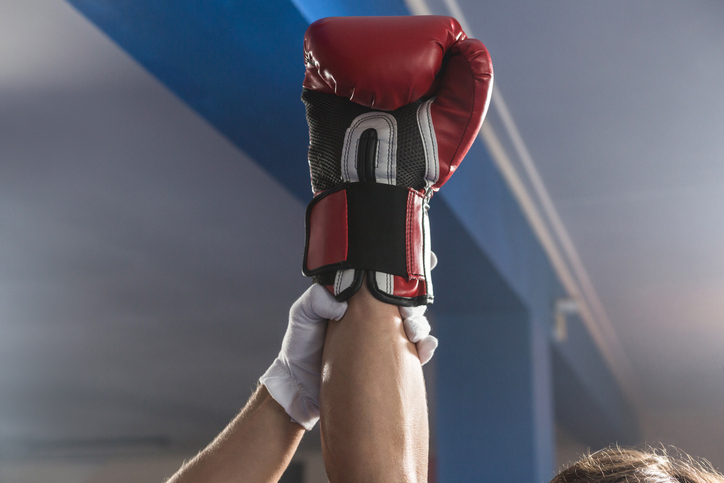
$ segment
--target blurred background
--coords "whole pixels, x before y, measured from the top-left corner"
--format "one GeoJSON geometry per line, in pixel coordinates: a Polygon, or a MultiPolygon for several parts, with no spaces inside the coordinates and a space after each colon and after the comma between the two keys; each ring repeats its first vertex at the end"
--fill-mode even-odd
{"type": "MultiPolygon", "coordinates": [[[[495,68],[495,92],[486,123],[468,158],[432,203],[433,248],[441,261],[434,278],[437,299],[429,314],[441,348],[426,369],[432,421],[431,481],[547,482],[560,465],[606,445],[672,445],[724,468],[724,136],[724,28],[724,3],[653,0],[630,2],[423,0],[375,0],[363,5],[347,0],[188,1],[184,0],[0,0],[0,483],[160,482],[204,446],[235,416],[280,348],[289,307],[310,283],[301,274],[304,210],[311,197],[306,160],[307,130],[300,96],[303,73],[302,38],[308,23],[327,15],[450,14],[489,48],[495,68]]],[[[283,481],[312,483],[325,480],[317,430],[309,433],[283,481]]]]}

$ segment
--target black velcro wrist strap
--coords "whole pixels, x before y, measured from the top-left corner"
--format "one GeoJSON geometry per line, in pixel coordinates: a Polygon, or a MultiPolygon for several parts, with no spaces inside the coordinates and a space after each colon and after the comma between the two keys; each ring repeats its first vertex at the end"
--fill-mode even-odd
{"type": "Polygon", "coordinates": [[[421,275],[421,247],[422,229],[421,225],[423,200],[422,194],[409,188],[377,183],[356,182],[343,184],[314,198],[307,208],[306,217],[306,235],[303,273],[307,276],[313,276],[327,271],[352,268],[378,271],[411,279],[421,275]]]}

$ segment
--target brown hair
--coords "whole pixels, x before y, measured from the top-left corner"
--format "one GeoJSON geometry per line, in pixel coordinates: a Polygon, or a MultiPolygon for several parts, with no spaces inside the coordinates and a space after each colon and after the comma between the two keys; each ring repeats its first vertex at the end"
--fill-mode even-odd
{"type": "Polygon", "coordinates": [[[585,456],[559,473],[550,483],[724,483],[724,476],[718,472],[706,461],[698,461],[675,449],[676,456],[669,455],[665,448],[658,449],[650,448],[644,451],[611,447],[585,456]]]}

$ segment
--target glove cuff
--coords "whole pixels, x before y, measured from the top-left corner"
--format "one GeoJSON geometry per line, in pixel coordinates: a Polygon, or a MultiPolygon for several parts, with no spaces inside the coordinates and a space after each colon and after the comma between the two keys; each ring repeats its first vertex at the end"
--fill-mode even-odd
{"type": "Polygon", "coordinates": [[[398,305],[419,305],[433,302],[429,283],[429,224],[427,220],[427,200],[424,191],[381,183],[355,182],[345,183],[314,198],[307,208],[305,250],[302,272],[307,276],[314,276],[316,281],[326,286],[341,301],[346,300],[359,290],[364,270],[369,271],[368,282],[370,290],[379,300],[398,305]]]}
{"type": "Polygon", "coordinates": [[[311,430],[319,419],[319,405],[318,400],[313,399],[291,374],[286,365],[280,359],[276,359],[266,372],[260,379],[260,383],[266,386],[267,390],[277,403],[281,405],[294,422],[298,423],[307,431],[311,430]]]}

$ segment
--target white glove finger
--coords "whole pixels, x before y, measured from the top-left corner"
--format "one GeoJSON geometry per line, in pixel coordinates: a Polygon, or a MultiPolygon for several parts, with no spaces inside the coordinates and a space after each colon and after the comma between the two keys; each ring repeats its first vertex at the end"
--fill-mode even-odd
{"type": "Polygon", "coordinates": [[[424,316],[424,314],[427,309],[427,305],[421,305],[419,306],[411,307],[407,307],[399,306],[399,310],[400,314],[403,319],[413,318],[415,317],[424,316]]]}
{"type": "Polygon", "coordinates": [[[333,320],[340,320],[346,312],[347,308],[347,302],[338,302],[331,293],[322,286],[318,284],[314,284],[308,289],[292,307],[290,314],[291,319],[304,319],[305,322],[315,322],[332,319],[333,320]]]}
{"type": "Polygon", "coordinates": [[[338,302],[333,295],[326,289],[322,285],[314,284],[311,291],[312,295],[311,299],[312,303],[312,309],[316,315],[325,319],[340,320],[344,315],[348,307],[347,302],[338,302]]]}
{"type": "Polygon", "coordinates": [[[433,356],[435,351],[438,346],[438,338],[429,335],[423,339],[416,344],[418,355],[422,365],[426,364],[433,356]]]}
{"type": "Polygon", "coordinates": [[[436,255],[434,252],[430,251],[429,254],[430,254],[430,258],[429,262],[430,270],[433,270],[436,266],[438,262],[438,260],[436,255]]]}
{"type": "Polygon", "coordinates": [[[404,319],[403,324],[407,337],[411,342],[416,343],[430,335],[431,328],[427,318],[423,315],[413,317],[404,319]]]}
{"type": "Polygon", "coordinates": [[[339,320],[347,310],[347,303],[338,302],[325,288],[315,283],[293,304],[290,310],[288,327],[282,343],[282,352],[284,357],[298,365],[307,364],[317,372],[321,363],[321,351],[324,341],[324,336],[327,324],[327,320],[332,319],[339,320]]]}

